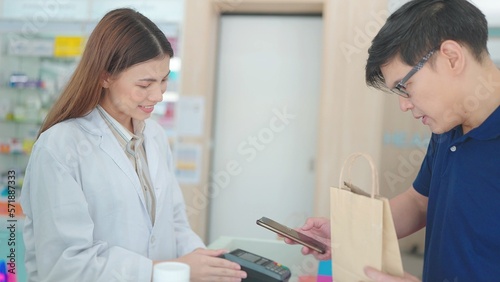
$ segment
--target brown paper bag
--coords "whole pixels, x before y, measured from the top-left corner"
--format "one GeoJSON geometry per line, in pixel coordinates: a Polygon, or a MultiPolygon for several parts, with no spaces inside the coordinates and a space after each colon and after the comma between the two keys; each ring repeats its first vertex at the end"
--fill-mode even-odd
{"type": "Polygon", "coordinates": [[[331,187],[331,232],[333,277],[335,282],[370,281],[365,275],[363,270],[365,266],[370,266],[392,275],[403,276],[403,270],[400,251],[388,199],[379,196],[378,175],[371,156],[361,153],[354,153],[347,158],[342,167],[339,179],[339,187],[331,187]],[[372,189],[370,195],[353,185],[350,179],[350,170],[355,160],[360,157],[364,157],[370,163],[372,178],[372,189]],[[346,180],[342,179],[347,171],[346,180]]]}

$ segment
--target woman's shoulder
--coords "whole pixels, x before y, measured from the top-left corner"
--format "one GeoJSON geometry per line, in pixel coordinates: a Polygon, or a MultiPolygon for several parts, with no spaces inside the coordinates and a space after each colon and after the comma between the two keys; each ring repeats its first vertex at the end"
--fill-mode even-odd
{"type": "Polygon", "coordinates": [[[74,119],[69,119],[55,124],[40,134],[40,138],[49,138],[55,136],[67,135],[71,136],[72,135],[78,131],[78,127],[77,118],[72,118],[74,119]]]}
{"type": "Polygon", "coordinates": [[[79,122],[79,118],[75,118],[67,120],[58,123],[52,126],[42,133],[40,135],[37,141],[36,140],[36,145],[43,146],[48,148],[61,149],[64,147],[71,146],[71,144],[78,144],[83,140],[88,139],[88,133],[84,129],[79,122]]]}

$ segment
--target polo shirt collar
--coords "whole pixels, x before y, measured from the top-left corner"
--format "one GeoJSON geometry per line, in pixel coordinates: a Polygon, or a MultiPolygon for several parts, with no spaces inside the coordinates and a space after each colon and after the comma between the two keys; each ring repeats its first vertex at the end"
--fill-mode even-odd
{"type": "Polygon", "coordinates": [[[467,136],[478,140],[484,140],[482,141],[494,139],[500,137],[500,107],[498,107],[479,127],[475,128],[468,133],[467,136]]]}

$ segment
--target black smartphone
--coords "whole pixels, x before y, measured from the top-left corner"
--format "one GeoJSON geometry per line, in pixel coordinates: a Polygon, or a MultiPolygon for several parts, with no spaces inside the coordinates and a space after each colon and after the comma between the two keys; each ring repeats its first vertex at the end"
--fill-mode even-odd
{"type": "Polygon", "coordinates": [[[328,247],[324,244],[315,239],[279,223],[266,217],[261,217],[263,218],[257,220],[257,224],[274,232],[282,236],[290,239],[300,244],[316,251],[324,255],[328,247]]]}

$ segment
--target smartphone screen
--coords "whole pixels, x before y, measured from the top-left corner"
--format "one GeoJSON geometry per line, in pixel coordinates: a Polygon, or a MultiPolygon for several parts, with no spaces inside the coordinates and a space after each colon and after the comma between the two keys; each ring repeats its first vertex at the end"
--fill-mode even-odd
{"type": "Polygon", "coordinates": [[[274,232],[282,236],[290,239],[300,244],[308,247],[322,254],[325,253],[328,247],[324,244],[318,241],[317,240],[297,231],[279,223],[266,217],[262,217],[261,219],[257,220],[257,224],[274,232]]]}

